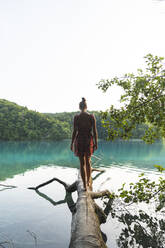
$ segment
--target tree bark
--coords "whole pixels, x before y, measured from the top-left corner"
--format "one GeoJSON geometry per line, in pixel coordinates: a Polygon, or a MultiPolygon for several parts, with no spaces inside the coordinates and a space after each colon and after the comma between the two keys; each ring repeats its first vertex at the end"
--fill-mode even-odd
{"type": "MultiPolygon", "coordinates": [[[[75,208],[75,212],[72,213],[71,235],[71,239],[70,243],[69,248],[93,248],[91,247],[99,248],[103,248],[107,247],[103,239],[102,233],[100,227],[100,220],[99,216],[96,211],[97,207],[99,208],[93,200],[91,196],[92,196],[93,192],[83,190],[83,184],[81,178],[79,174],[77,185],[78,198],[77,201],[75,208]]],[[[102,194],[102,196],[104,195],[106,194],[102,194]]],[[[94,194],[97,195],[97,193],[94,194]]]]}
{"type": "MultiPolygon", "coordinates": [[[[69,208],[72,214],[71,233],[71,237],[70,241],[69,248],[106,248],[106,235],[101,231],[100,226],[101,224],[106,222],[107,217],[110,211],[113,200],[110,198],[107,205],[105,209],[103,210],[95,203],[94,199],[99,197],[110,196],[110,192],[107,190],[100,192],[92,192],[88,187],[87,191],[84,191],[82,179],[79,173],[77,181],[70,185],[57,178],[54,178],[46,182],[41,184],[36,187],[30,187],[29,189],[35,190],[37,194],[44,198],[54,205],[54,206],[60,204],[67,202],[69,208]],[[39,191],[39,187],[40,188],[54,181],[57,181],[65,187],[66,191],[66,195],[64,200],[57,202],[51,199],[47,196],[39,191]],[[72,198],[72,192],[76,191],[77,189],[78,197],[77,201],[75,204],[72,198]]],[[[102,173],[103,171],[96,170],[102,173]]]]}

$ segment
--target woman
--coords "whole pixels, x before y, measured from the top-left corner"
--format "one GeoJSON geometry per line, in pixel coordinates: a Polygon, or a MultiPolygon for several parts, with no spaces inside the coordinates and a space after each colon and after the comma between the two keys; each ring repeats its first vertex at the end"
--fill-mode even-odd
{"type": "Polygon", "coordinates": [[[80,114],[74,116],[74,127],[72,137],[71,148],[72,152],[74,150],[75,155],[79,157],[80,162],[80,166],[81,176],[83,181],[84,189],[86,192],[88,186],[90,186],[91,172],[91,156],[93,153],[97,148],[97,138],[96,121],[94,115],[88,113],[87,110],[87,104],[85,98],[82,98],[82,100],[79,104],[80,112],[81,110],[80,114]]]}

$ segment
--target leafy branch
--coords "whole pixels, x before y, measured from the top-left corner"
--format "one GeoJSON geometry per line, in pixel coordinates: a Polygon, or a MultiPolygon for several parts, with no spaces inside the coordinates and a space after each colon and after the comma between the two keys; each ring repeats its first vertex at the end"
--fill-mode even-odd
{"type": "Polygon", "coordinates": [[[102,80],[97,84],[98,88],[105,92],[113,85],[120,86],[124,91],[120,98],[120,102],[125,105],[118,109],[112,105],[109,110],[101,113],[102,120],[103,126],[107,128],[108,132],[108,139],[113,140],[117,138],[129,139],[132,135],[134,130],[138,125],[146,123],[146,129],[142,138],[142,139],[148,143],[153,143],[157,139],[161,137],[165,137],[165,71],[163,61],[164,58],[148,54],[145,58],[146,68],[145,70],[139,69],[137,71],[137,76],[131,73],[125,74],[125,76],[121,78],[116,77],[110,80],[102,80]]]}
{"type": "MultiPolygon", "coordinates": [[[[123,224],[121,231],[117,240],[118,246],[122,248],[131,247],[154,248],[156,247],[161,248],[165,247],[165,228],[164,211],[165,205],[165,179],[160,176],[158,182],[153,181],[146,177],[144,173],[139,174],[139,180],[135,183],[131,183],[126,187],[125,182],[119,190],[118,188],[118,194],[114,194],[114,200],[112,205],[111,216],[116,219],[123,224]],[[140,206],[144,207],[144,203],[150,206],[155,207],[155,211],[152,211],[152,213],[145,212],[144,210],[140,209],[139,210],[140,206]],[[139,204],[143,202],[143,206],[139,204]]],[[[158,165],[154,166],[161,172],[165,171],[165,168],[158,165]]]]}

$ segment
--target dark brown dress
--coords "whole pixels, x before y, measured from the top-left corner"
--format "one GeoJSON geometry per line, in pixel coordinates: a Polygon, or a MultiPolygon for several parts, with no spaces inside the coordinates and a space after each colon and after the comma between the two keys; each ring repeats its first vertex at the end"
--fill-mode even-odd
{"type": "Polygon", "coordinates": [[[85,155],[90,156],[93,154],[94,150],[93,133],[92,135],[93,127],[95,119],[94,115],[86,113],[80,113],[80,114],[75,116],[74,119],[74,128],[77,130],[77,134],[74,143],[74,154],[77,156],[83,156],[85,155]]]}

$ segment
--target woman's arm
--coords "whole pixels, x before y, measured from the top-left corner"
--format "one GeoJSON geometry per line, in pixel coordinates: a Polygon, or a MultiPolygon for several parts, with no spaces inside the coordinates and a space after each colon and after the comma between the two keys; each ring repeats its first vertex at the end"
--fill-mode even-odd
{"type": "Polygon", "coordinates": [[[77,126],[76,115],[74,118],[74,124],[73,128],[72,139],[70,148],[73,152],[73,144],[77,134],[77,126]]]}
{"type": "Polygon", "coordinates": [[[96,125],[96,120],[93,114],[93,128],[94,142],[94,148],[96,151],[97,147],[98,137],[96,125]]]}

